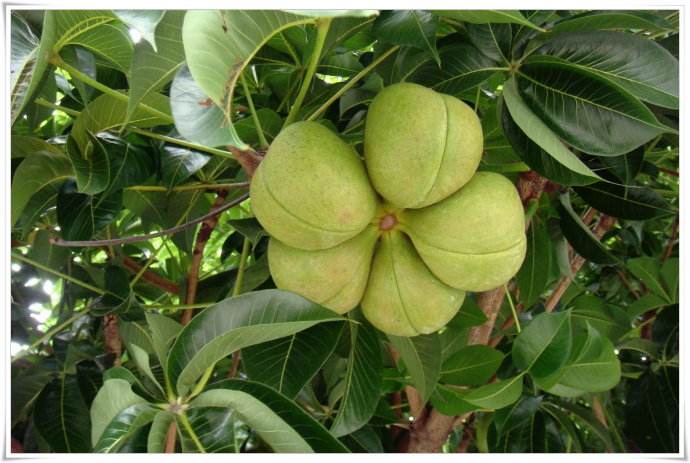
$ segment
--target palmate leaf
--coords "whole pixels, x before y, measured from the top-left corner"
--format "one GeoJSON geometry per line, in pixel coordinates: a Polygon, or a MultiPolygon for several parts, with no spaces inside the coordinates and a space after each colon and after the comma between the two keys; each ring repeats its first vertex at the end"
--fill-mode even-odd
{"type": "Polygon", "coordinates": [[[560,137],[575,148],[593,155],[610,156],[620,155],[629,152],[650,140],[660,133],[674,131],[658,122],[651,111],[628,92],[616,84],[594,77],[590,74],[556,65],[537,62],[523,65],[518,73],[517,86],[526,104],[560,137]]]}
{"type": "Polygon", "coordinates": [[[322,322],[344,320],[340,316],[293,293],[277,290],[262,290],[227,299],[206,309],[195,317],[180,333],[170,351],[167,363],[166,372],[171,383],[175,385],[179,394],[185,394],[206,369],[235,350],[291,335],[322,322]]]}
{"type": "MultiPolygon", "coordinates": [[[[226,120],[231,120],[231,106],[235,87],[240,75],[251,59],[272,36],[291,26],[314,22],[314,18],[278,11],[253,11],[231,10],[209,11],[193,10],[186,13],[182,32],[186,61],[194,80],[208,97],[224,112],[226,120]]],[[[227,128],[232,135],[232,144],[244,148],[244,143],[238,137],[231,125],[227,128]]]]}
{"type": "Polygon", "coordinates": [[[313,449],[299,433],[263,402],[243,391],[226,389],[212,389],[202,393],[190,403],[190,408],[209,407],[231,408],[236,416],[252,428],[275,452],[294,453],[312,453],[313,449]]]}
{"type": "Polygon", "coordinates": [[[289,398],[294,398],[319,370],[335,348],[340,338],[343,328],[343,323],[321,323],[291,336],[248,347],[243,350],[244,367],[250,379],[269,385],[289,398]]]}
{"type": "Polygon", "coordinates": [[[515,79],[511,78],[504,83],[503,92],[505,107],[502,111],[508,113],[502,116],[504,133],[516,150],[528,164],[542,174],[554,180],[569,180],[569,184],[585,184],[590,183],[600,178],[563,144],[556,134],[528,107],[518,92],[515,79]],[[518,130],[512,127],[517,126],[518,130]]]}
{"type": "Polygon", "coordinates": [[[274,389],[258,382],[233,379],[213,383],[207,387],[211,389],[225,389],[241,391],[246,393],[257,399],[267,406],[302,437],[314,451],[320,453],[331,452],[347,452],[347,448],[334,437],[328,431],[323,425],[313,418],[299,405],[274,389]]]}
{"type": "Polygon", "coordinates": [[[412,337],[403,337],[388,335],[390,341],[400,355],[413,384],[421,396],[422,402],[426,402],[432,394],[441,373],[442,350],[441,346],[441,342],[437,333],[427,335],[423,335],[412,337]]]}
{"type": "Polygon", "coordinates": [[[679,78],[678,61],[665,49],[652,40],[632,34],[608,31],[588,31],[562,34],[550,40],[526,60],[527,63],[547,63],[589,72],[618,84],[636,97],[655,105],[678,109],[679,78]]]}
{"type": "Polygon", "coordinates": [[[145,40],[135,46],[132,58],[129,96],[126,121],[133,117],[139,104],[146,95],[159,90],[171,80],[184,61],[184,50],[181,37],[181,32],[185,11],[179,10],[172,10],[164,12],[153,10],[138,10],[125,12],[116,11],[120,19],[126,13],[129,22],[139,23],[143,19],[150,32],[141,35],[145,40]]]}

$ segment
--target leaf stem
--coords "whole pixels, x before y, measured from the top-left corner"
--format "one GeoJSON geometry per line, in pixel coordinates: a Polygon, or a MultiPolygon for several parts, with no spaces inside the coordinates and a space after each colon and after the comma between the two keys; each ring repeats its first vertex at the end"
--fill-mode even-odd
{"type": "Polygon", "coordinates": [[[178,415],[178,416],[183,426],[196,446],[200,453],[207,453],[203,446],[198,437],[194,431],[185,413],[183,412],[178,415]]]}
{"type": "Polygon", "coordinates": [[[213,370],[213,365],[212,367],[207,368],[202,376],[186,400],[188,401],[195,397],[202,392],[204,388],[208,382],[212,374],[213,370]]]}
{"type": "Polygon", "coordinates": [[[11,362],[14,362],[19,359],[24,357],[29,354],[31,350],[50,340],[54,336],[65,328],[73,323],[80,318],[88,314],[91,308],[87,307],[83,310],[75,313],[71,317],[59,324],[53,327],[37,340],[35,341],[29,346],[16,354],[12,357],[11,362]]]}
{"type": "Polygon", "coordinates": [[[356,83],[368,74],[372,70],[401,47],[397,45],[389,49],[380,56],[374,60],[366,67],[348,81],[330,98],[326,102],[307,118],[308,121],[312,121],[319,117],[322,113],[326,111],[330,105],[343,95],[346,91],[353,87],[356,83]]]}
{"type": "MultiPolygon", "coordinates": [[[[234,158],[230,152],[194,143],[184,140],[171,137],[135,127],[128,127],[127,130],[145,136],[192,149],[198,151],[205,152],[234,160],[234,158]]],[[[82,113],[73,109],[58,105],[42,98],[37,98],[34,102],[39,105],[61,111],[73,117],[77,117],[82,113]]]]}
{"type": "Polygon", "coordinates": [[[242,287],[244,276],[245,268],[250,246],[249,240],[245,237],[244,239],[239,263],[237,276],[235,282],[232,293],[232,297],[238,296],[242,291],[242,287]]]}
{"type": "Polygon", "coordinates": [[[305,74],[301,87],[293,105],[292,106],[284,123],[284,128],[293,123],[301,107],[307,92],[310,86],[317,67],[330,26],[332,18],[323,18],[316,21],[317,29],[317,36],[308,67],[305,74]]]}
{"type": "Polygon", "coordinates": [[[146,192],[178,192],[194,190],[218,190],[240,188],[248,188],[251,182],[235,182],[233,183],[193,183],[175,186],[171,188],[158,185],[141,185],[126,187],[125,190],[141,191],[146,192]]]}
{"type": "MultiPolygon", "coordinates": [[[[83,82],[92,87],[121,101],[128,102],[129,98],[127,95],[111,88],[101,83],[68,64],[56,53],[51,60],[51,63],[57,66],[68,72],[71,76],[83,82]]],[[[150,114],[160,118],[167,123],[172,124],[174,123],[173,117],[150,106],[140,102],[139,106],[150,114]]]]}
{"type": "Polygon", "coordinates": [[[507,286],[507,284],[504,284],[505,294],[508,300],[516,327],[518,333],[521,333],[521,326],[519,320],[519,319],[516,308],[512,299],[511,293],[510,292],[507,286]]]}
{"type": "Polygon", "coordinates": [[[250,111],[251,116],[254,122],[258,136],[261,149],[262,148],[266,149],[269,145],[267,141],[259,118],[254,105],[252,97],[247,85],[245,77],[244,72],[240,74],[240,81],[244,91],[250,111]]]}
{"type": "Polygon", "coordinates": [[[23,255],[15,253],[11,253],[11,257],[14,259],[28,264],[59,277],[98,294],[103,295],[107,294],[108,292],[102,289],[84,282],[73,277],[39,263],[23,255]]]}
{"type": "Polygon", "coordinates": [[[192,304],[178,304],[170,305],[156,304],[144,305],[143,307],[144,309],[159,310],[177,310],[196,309],[209,307],[213,303],[196,303],[192,304]]]}

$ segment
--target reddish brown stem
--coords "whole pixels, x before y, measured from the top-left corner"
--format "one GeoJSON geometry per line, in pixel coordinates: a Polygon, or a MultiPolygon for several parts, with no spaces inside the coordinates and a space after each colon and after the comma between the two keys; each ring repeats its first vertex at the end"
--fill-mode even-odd
{"type": "Polygon", "coordinates": [[[174,453],[175,451],[177,433],[177,429],[175,421],[172,421],[169,426],[166,436],[166,439],[164,453],[174,453]]]}
{"type": "Polygon", "coordinates": [[[103,321],[104,339],[106,352],[111,353],[115,355],[114,365],[119,367],[121,363],[122,347],[122,341],[119,334],[117,316],[109,314],[103,316],[103,321]]]}
{"type": "MultiPolygon", "coordinates": [[[[185,300],[185,304],[194,304],[198,285],[199,275],[204,250],[209,239],[219,220],[219,216],[215,215],[205,220],[202,224],[197,234],[192,254],[192,261],[189,272],[187,282],[187,292],[185,300]]],[[[228,190],[220,190],[211,208],[213,210],[220,207],[225,200],[228,194],[228,190]]],[[[194,309],[188,309],[183,312],[180,322],[184,325],[188,324],[194,313],[194,309]]]]}
{"type": "MultiPolygon", "coordinates": [[[[160,275],[152,270],[148,269],[142,274],[142,279],[164,291],[174,294],[179,293],[180,289],[179,285],[172,281],[160,275]]],[[[123,266],[132,273],[136,274],[141,270],[142,265],[132,258],[128,256],[123,256],[123,266]]]]}
{"type": "Polygon", "coordinates": [[[678,236],[679,218],[680,217],[676,217],[673,224],[670,238],[662,256],[660,261],[664,262],[668,260],[673,252],[676,242],[678,236]]]}

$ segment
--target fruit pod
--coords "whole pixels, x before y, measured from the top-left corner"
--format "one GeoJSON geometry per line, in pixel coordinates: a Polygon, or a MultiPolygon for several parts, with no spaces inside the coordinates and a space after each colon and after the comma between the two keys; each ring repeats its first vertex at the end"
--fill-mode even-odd
{"type": "Polygon", "coordinates": [[[268,255],[270,272],[277,287],[300,294],[310,300],[341,314],[351,310],[360,302],[366,286],[375,245],[378,237],[377,228],[370,226],[350,240],[328,249],[312,251],[298,249],[284,244],[274,238],[269,240],[268,255]]]}
{"type": "Polygon", "coordinates": [[[483,147],[482,125],[473,110],[459,99],[412,83],[402,83],[388,86],[375,97],[368,111],[365,130],[365,160],[370,177],[375,188],[389,203],[401,208],[420,208],[440,201],[455,192],[473,176],[479,164],[483,147]]]}
{"type": "Polygon", "coordinates": [[[400,216],[401,227],[411,238],[422,259],[433,273],[446,284],[467,291],[485,291],[501,286],[517,273],[525,257],[526,247],[524,212],[517,190],[508,179],[499,174],[487,172],[479,172],[459,191],[443,201],[422,209],[403,211],[400,216]]]}
{"type": "Polygon", "coordinates": [[[370,184],[363,164],[352,147],[347,144],[327,128],[315,122],[299,122],[289,126],[276,137],[252,179],[250,192],[252,209],[256,217],[269,234],[289,246],[307,250],[327,249],[349,240],[359,233],[371,222],[377,207],[377,196],[370,184]]]}
{"type": "Polygon", "coordinates": [[[376,328],[388,334],[399,336],[412,336],[431,333],[443,327],[457,312],[462,304],[465,295],[463,291],[448,286],[433,275],[422,261],[407,237],[397,230],[392,230],[382,234],[380,243],[375,253],[366,290],[361,304],[364,315],[376,328]]]}

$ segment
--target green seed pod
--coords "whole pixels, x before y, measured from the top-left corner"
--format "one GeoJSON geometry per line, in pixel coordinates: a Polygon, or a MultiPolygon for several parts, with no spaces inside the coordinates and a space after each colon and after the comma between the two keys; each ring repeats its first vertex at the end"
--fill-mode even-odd
{"type": "Polygon", "coordinates": [[[499,174],[487,172],[479,172],[459,191],[443,201],[423,209],[403,211],[400,215],[401,228],[410,236],[423,261],[438,278],[450,286],[468,291],[485,291],[503,285],[518,271],[525,257],[526,247],[524,212],[517,190],[508,179],[499,174]]]}
{"type": "Polygon", "coordinates": [[[332,248],[313,251],[303,250],[288,246],[273,238],[269,240],[268,255],[270,272],[277,287],[297,293],[338,313],[344,313],[352,309],[360,302],[366,286],[375,245],[378,237],[378,231],[374,226],[370,226],[353,238],[332,248]]]}
{"type": "Polygon", "coordinates": [[[483,147],[482,125],[473,110],[457,98],[439,93],[420,85],[409,83],[400,83],[385,88],[374,99],[368,111],[365,132],[365,160],[370,177],[376,190],[390,203],[400,208],[419,208],[438,202],[455,192],[473,176],[479,164],[483,147]]]}
{"type": "Polygon", "coordinates": [[[463,291],[448,286],[433,275],[422,261],[407,237],[395,229],[382,234],[381,240],[374,257],[368,283],[361,306],[365,317],[377,328],[385,333],[400,336],[414,336],[433,332],[444,326],[457,312],[462,304],[465,295],[463,291]]]}
{"type": "Polygon", "coordinates": [[[256,217],[269,234],[286,244],[301,249],[313,250],[329,248],[353,238],[371,222],[377,208],[377,197],[369,181],[363,164],[352,147],[347,144],[327,128],[315,122],[299,122],[289,126],[276,137],[252,179],[250,192],[252,208],[256,217]]]}

